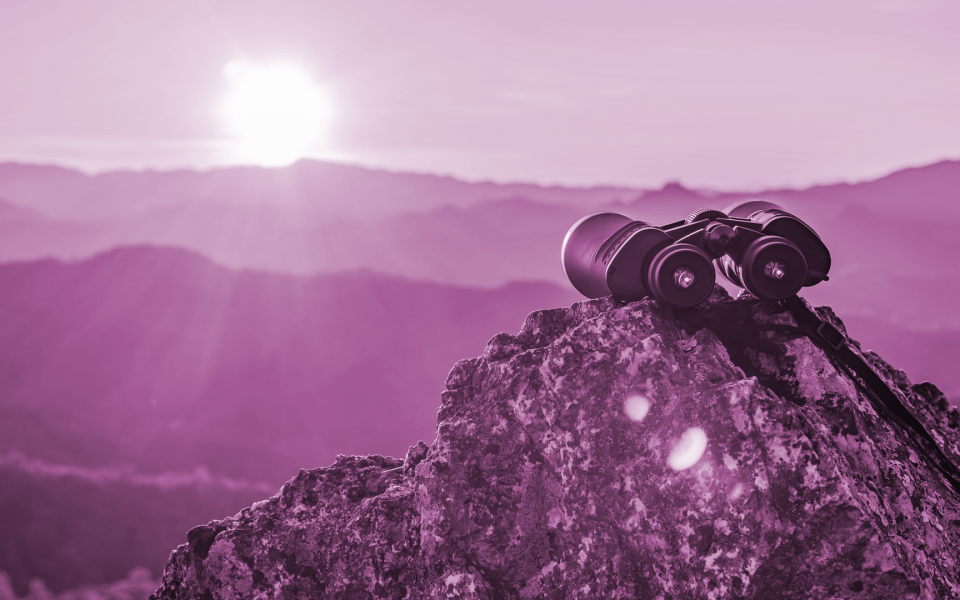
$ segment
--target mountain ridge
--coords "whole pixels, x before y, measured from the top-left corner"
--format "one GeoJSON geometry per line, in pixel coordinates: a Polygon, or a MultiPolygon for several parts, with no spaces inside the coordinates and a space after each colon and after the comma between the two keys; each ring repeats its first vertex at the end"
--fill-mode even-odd
{"type": "Polygon", "coordinates": [[[532,183],[467,182],[451,176],[387,171],[360,166],[304,159],[286,167],[237,166],[198,171],[185,169],[166,171],[117,171],[90,175],[61,166],[0,162],[0,194],[19,198],[18,203],[42,210],[50,215],[85,220],[110,216],[105,210],[112,208],[115,214],[123,214],[123,202],[137,209],[169,204],[171,198],[202,199],[212,193],[227,197],[232,204],[271,204],[294,205],[316,211],[333,210],[333,214],[353,213],[338,195],[346,194],[352,203],[360,202],[365,210],[383,211],[388,214],[433,208],[444,205],[467,206],[483,200],[522,195],[526,197],[548,201],[585,199],[595,203],[598,196],[604,200],[617,194],[635,195],[639,190],[620,186],[544,186],[532,183]],[[50,193],[76,197],[75,202],[86,201],[87,207],[69,206],[50,193]],[[122,203],[97,196],[119,195],[125,198],[122,203]]]}
{"type": "Polygon", "coordinates": [[[82,584],[114,582],[139,565],[159,574],[171,548],[194,524],[232,513],[277,489],[288,471],[332,462],[337,454],[349,451],[403,453],[409,436],[433,439],[437,399],[450,365],[539,306],[568,305],[576,296],[551,283],[515,283],[487,290],[418,281],[367,271],[305,277],[249,270],[233,271],[187,249],[144,246],[118,249],[77,261],[49,259],[0,265],[0,499],[0,570],[9,572],[20,597],[32,577],[40,577],[56,592],[82,584]]]}
{"type": "Polygon", "coordinates": [[[139,247],[117,249],[91,259],[69,263],[51,260],[0,265],[0,287],[8,291],[0,299],[0,377],[3,451],[14,448],[55,463],[86,456],[83,464],[100,465],[122,457],[143,465],[190,470],[197,460],[217,472],[242,458],[253,468],[242,476],[270,479],[280,464],[296,465],[293,456],[314,455],[320,447],[328,459],[363,440],[372,450],[397,452],[392,427],[411,427],[423,437],[430,435],[433,407],[430,398],[453,360],[538,305],[565,304],[576,296],[549,283],[520,282],[489,290],[413,281],[372,272],[318,275],[308,278],[249,270],[232,272],[189,250],[139,247]],[[381,361],[382,374],[366,378],[358,371],[367,359],[381,361]],[[273,414],[259,403],[268,398],[291,412],[273,414]],[[236,433],[259,418],[257,439],[236,433]],[[326,415],[309,437],[306,433],[319,411],[326,415]],[[31,428],[26,425],[39,417],[53,430],[31,428]],[[464,322],[454,317],[461,310],[471,310],[472,321],[464,322]],[[283,436],[285,428],[305,435],[283,436]]]}

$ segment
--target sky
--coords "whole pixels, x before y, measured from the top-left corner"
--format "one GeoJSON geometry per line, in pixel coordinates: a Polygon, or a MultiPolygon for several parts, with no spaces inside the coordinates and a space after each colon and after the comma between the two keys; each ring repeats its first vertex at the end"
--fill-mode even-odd
{"type": "Polygon", "coordinates": [[[4,0],[0,5],[0,160],[64,164],[86,170],[200,168],[234,164],[279,164],[304,156],[391,169],[454,175],[468,180],[523,181],[580,185],[618,184],[648,187],[678,180],[689,186],[740,190],[870,179],[900,168],[960,157],[960,2],[917,0],[780,1],[620,1],[582,2],[527,0],[444,1],[210,0],[4,0]],[[296,129],[296,148],[277,155],[264,155],[265,126],[248,115],[259,110],[269,125],[296,129]],[[322,108],[301,113],[294,105],[264,105],[259,95],[300,88],[299,102],[322,108]],[[241,98],[243,85],[260,91],[241,98]]]}

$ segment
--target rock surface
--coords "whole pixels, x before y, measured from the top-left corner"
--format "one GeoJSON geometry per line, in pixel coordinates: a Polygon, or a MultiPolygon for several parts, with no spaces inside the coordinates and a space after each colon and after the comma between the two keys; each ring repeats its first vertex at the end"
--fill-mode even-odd
{"type": "MultiPolygon", "coordinates": [[[[724,326],[698,328],[650,299],[622,306],[608,298],[530,314],[518,335],[495,335],[480,357],[458,362],[447,377],[434,445],[413,445],[405,459],[342,456],[328,468],[301,471],[274,496],[230,518],[195,528],[172,555],[155,598],[411,598],[635,598],[639,599],[816,598],[960,598],[960,497],[924,460],[906,432],[882,418],[860,390],[811,340],[788,332],[793,318],[777,306],[751,299],[731,300],[719,287],[700,311],[724,326]]],[[[867,359],[902,395],[951,460],[960,465],[960,416],[931,384],[913,385],[876,355],[866,352],[867,359]]],[[[843,328],[828,308],[819,314],[843,328]]]]}

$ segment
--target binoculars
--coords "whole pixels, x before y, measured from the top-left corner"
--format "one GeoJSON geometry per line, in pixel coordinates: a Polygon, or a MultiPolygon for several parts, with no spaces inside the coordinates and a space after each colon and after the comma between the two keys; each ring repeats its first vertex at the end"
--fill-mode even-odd
{"type": "Polygon", "coordinates": [[[812,229],[795,216],[767,201],[746,201],[729,206],[723,210],[699,209],[680,221],[659,227],[615,213],[599,213],[586,216],[575,223],[564,238],[561,263],[575,289],[591,299],[611,295],[618,300],[633,301],[651,296],[660,301],[682,307],[696,306],[711,294],[716,280],[715,267],[729,281],[764,300],[777,301],[793,296],[802,288],[827,280],[831,261],[828,249],[812,229]]]}

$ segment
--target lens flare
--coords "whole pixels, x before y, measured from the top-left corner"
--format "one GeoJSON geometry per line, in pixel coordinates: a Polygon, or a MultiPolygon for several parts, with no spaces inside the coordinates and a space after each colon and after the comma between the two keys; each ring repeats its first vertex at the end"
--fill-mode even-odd
{"type": "Polygon", "coordinates": [[[632,420],[636,422],[642,421],[648,414],[650,407],[650,402],[646,397],[639,395],[635,395],[630,397],[625,401],[624,410],[627,416],[632,420]]]}
{"type": "Polygon", "coordinates": [[[696,275],[689,267],[678,267],[674,273],[674,283],[678,288],[687,289],[691,287],[696,281],[696,275]]]}
{"type": "Polygon", "coordinates": [[[738,499],[742,495],[744,488],[743,483],[737,482],[733,487],[728,496],[731,501],[738,499]]]}
{"type": "Polygon", "coordinates": [[[673,449],[668,459],[668,465],[675,470],[680,471],[691,467],[699,461],[705,451],[707,444],[707,436],[703,429],[696,427],[686,429],[677,445],[673,449]]]}
{"type": "Polygon", "coordinates": [[[767,277],[777,280],[782,280],[786,275],[786,267],[778,262],[770,261],[764,266],[764,272],[767,277]]]}

